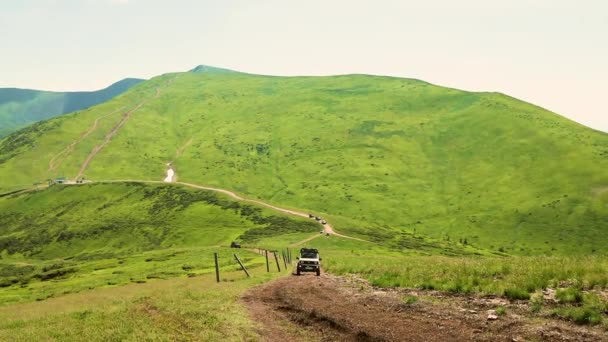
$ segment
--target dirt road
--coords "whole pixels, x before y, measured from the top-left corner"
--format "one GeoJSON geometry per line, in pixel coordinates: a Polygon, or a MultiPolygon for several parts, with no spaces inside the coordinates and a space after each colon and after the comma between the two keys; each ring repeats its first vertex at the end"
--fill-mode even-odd
{"type": "Polygon", "coordinates": [[[511,305],[501,298],[479,299],[442,293],[405,290],[377,290],[361,279],[336,277],[326,274],[319,277],[308,275],[301,276],[290,276],[253,289],[246,293],[242,299],[253,320],[258,322],[258,332],[265,341],[408,341],[529,341],[604,341],[608,339],[601,328],[579,327],[567,322],[549,318],[530,317],[529,308],[517,304],[511,305]],[[494,320],[488,320],[488,310],[495,309],[499,305],[506,306],[507,313],[494,320]],[[409,302],[403,298],[418,298],[409,302]]]}
{"type": "MultiPolygon", "coordinates": [[[[308,214],[295,210],[278,207],[268,203],[257,200],[249,199],[243,197],[229,190],[214,187],[210,187],[186,182],[171,182],[174,184],[190,187],[198,189],[207,190],[225,194],[239,201],[254,203],[288,215],[303,217],[308,218],[308,214]]],[[[331,225],[328,223],[323,225],[324,231],[330,235],[369,243],[369,241],[337,233],[333,229],[331,225]]],[[[123,179],[125,180],[106,180],[93,182],[89,181],[88,183],[122,183],[129,182],[148,183],[157,184],[164,183],[163,181],[133,180],[123,179]]],[[[318,233],[308,238],[291,246],[296,246],[300,244],[311,240],[322,235],[318,233]]]]}
{"type": "MultiPolygon", "coordinates": [[[[240,201],[248,202],[257,204],[274,210],[280,212],[290,215],[303,217],[307,218],[310,216],[306,213],[290,209],[281,208],[258,200],[249,199],[242,197],[231,191],[223,189],[203,186],[195,184],[182,182],[176,182],[176,184],[180,184],[182,185],[200,189],[213,191],[222,193],[240,201]]],[[[332,226],[328,223],[322,225],[324,228],[325,233],[334,236],[365,242],[368,242],[365,240],[340,234],[334,231],[332,226]]],[[[307,239],[295,245],[311,240],[319,235],[307,239]]]]}

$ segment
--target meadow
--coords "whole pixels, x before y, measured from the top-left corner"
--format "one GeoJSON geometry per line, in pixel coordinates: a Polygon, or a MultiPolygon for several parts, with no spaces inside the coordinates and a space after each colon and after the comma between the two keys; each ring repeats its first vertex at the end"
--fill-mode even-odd
{"type": "Polygon", "coordinates": [[[0,307],[0,340],[23,341],[39,340],[43,337],[48,340],[75,341],[134,341],[147,340],[162,341],[187,340],[224,341],[261,340],[254,329],[255,325],[239,302],[239,298],[247,289],[279,277],[281,273],[267,273],[261,268],[253,268],[254,277],[246,280],[242,272],[225,272],[221,283],[216,283],[214,274],[191,277],[180,277],[167,280],[154,279],[144,283],[134,283],[118,287],[106,287],[69,294],[45,300],[0,307]]]}
{"type": "Polygon", "coordinates": [[[378,287],[436,291],[456,296],[499,296],[528,306],[538,315],[557,317],[580,324],[606,324],[608,277],[608,264],[604,256],[565,257],[561,256],[512,256],[455,242],[431,239],[417,235],[401,237],[410,245],[394,246],[322,235],[314,220],[281,216],[269,210],[236,202],[224,195],[175,185],[132,183],[55,185],[45,190],[0,198],[1,218],[6,224],[0,233],[0,317],[4,318],[0,328],[0,335],[22,340],[43,336],[60,340],[72,340],[85,335],[92,340],[123,339],[214,339],[237,340],[259,338],[238,299],[247,289],[289,273],[282,264],[280,274],[271,256],[270,274],[266,272],[265,259],[250,250],[261,248],[283,250],[289,247],[295,256],[299,248],[305,246],[318,248],[321,252],[323,272],[363,278],[378,287]],[[540,294],[548,288],[556,291],[557,303],[545,303],[540,294]],[[222,283],[215,284],[213,253],[218,253],[222,283]],[[233,258],[236,252],[253,275],[252,279],[247,278],[233,258]],[[234,240],[242,241],[244,249],[232,249],[227,247],[234,240]],[[303,244],[298,243],[309,237],[317,237],[303,244]]]}
{"type": "Polygon", "coordinates": [[[225,188],[279,205],[310,211],[329,219],[338,231],[395,247],[408,244],[401,237],[418,236],[513,255],[580,255],[598,253],[606,245],[608,214],[608,135],[594,131],[540,108],[498,93],[474,93],[435,86],[419,80],[360,75],[324,77],[274,77],[232,73],[169,73],[140,84],[109,102],[29,127],[0,141],[0,192],[23,188],[58,176],[75,177],[89,153],[121,119],[124,111],[142,104],[91,162],[83,175],[97,181],[126,179],[163,180],[167,163],[171,161],[180,181],[225,188]],[[47,164],[73,141],[79,141],[69,153],[62,154],[53,169],[47,164]],[[85,139],[78,139],[92,127],[96,127],[85,139]]]}
{"type": "MultiPolygon", "coordinates": [[[[265,209],[237,203],[212,192],[162,184],[125,183],[127,184],[56,185],[46,190],[0,198],[0,219],[3,223],[0,232],[0,305],[48,298],[95,288],[145,282],[151,279],[197,276],[214,272],[213,253],[219,253],[222,270],[236,270],[238,266],[232,255],[235,251],[227,248],[233,240],[253,244],[259,239],[285,234],[315,234],[319,225],[304,219],[285,217],[265,209]]],[[[242,260],[248,267],[257,267],[266,262],[261,257],[243,250],[242,260]]]]}
{"type": "Polygon", "coordinates": [[[93,340],[106,338],[105,329],[121,339],[256,339],[252,324],[235,300],[246,289],[279,276],[265,273],[263,257],[247,252],[246,248],[298,249],[305,238],[316,237],[303,245],[321,249],[325,271],[341,275],[354,274],[379,287],[397,287],[462,296],[499,296],[527,305],[541,315],[552,315],[581,324],[606,324],[608,275],[605,247],[608,242],[608,137],[540,108],[498,93],[474,93],[435,86],[419,80],[361,75],[325,77],[271,77],[203,69],[202,73],[169,73],[137,85],[107,103],[29,126],[0,140],[0,317],[8,318],[0,325],[0,335],[26,340],[38,335],[60,340],[83,336],[93,340]],[[138,181],[161,181],[170,162],[180,181],[228,189],[249,198],[316,214],[328,220],[338,232],[361,238],[367,242],[322,235],[315,220],[291,217],[215,193],[172,184],[146,184],[138,181]],[[83,167],[88,184],[54,186],[36,191],[7,194],[58,177],[74,178],[83,167]],[[227,246],[233,241],[243,242],[242,259],[257,275],[249,281],[243,278],[227,246]],[[219,253],[225,281],[218,285],[212,281],[212,253],[219,253]],[[546,303],[538,296],[547,288],[555,291],[556,303],[546,303]],[[47,314],[55,306],[67,309],[47,314]],[[88,166],[83,162],[97,150],[88,166]]]}

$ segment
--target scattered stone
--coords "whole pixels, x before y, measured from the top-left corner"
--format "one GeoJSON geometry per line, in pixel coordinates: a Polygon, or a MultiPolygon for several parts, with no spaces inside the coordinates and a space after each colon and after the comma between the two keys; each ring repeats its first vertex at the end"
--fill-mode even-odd
{"type": "Polygon", "coordinates": [[[478,312],[474,310],[468,310],[468,313],[472,314],[476,314],[478,312]]]}
{"type": "Polygon", "coordinates": [[[497,320],[498,318],[498,316],[494,314],[489,314],[487,318],[489,320],[497,320]]]}

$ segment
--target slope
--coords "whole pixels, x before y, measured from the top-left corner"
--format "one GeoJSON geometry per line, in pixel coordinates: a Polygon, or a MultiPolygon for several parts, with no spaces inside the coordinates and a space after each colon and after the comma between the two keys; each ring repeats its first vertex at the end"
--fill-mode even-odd
{"type": "MultiPolygon", "coordinates": [[[[253,205],[236,202],[213,192],[172,185],[129,182],[118,184],[72,185],[56,185],[44,190],[0,197],[0,284],[0,305],[11,302],[29,300],[87,288],[128,283],[138,279],[166,278],[211,273],[213,266],[213,252],[221,253],[223,265],[231,264],[231,253],[225,247],[235,240],[253,244],[259,238],[308,236],[317,232],[318,224],[303,218],[287,217],[253,205]]],[[[244,261],[248,263],[254,260],[248,257],[244,261]]]]}
{"type": "Polygon", "coordinates": [[[117,82],[103,89],[97,91],[79,92],[55,92],[26,89],[6,88],[0,88],[0,137],[4,136],[18,129],[39,121],[48,119],[63,114],[85,109],[92,106],[109,100],[121,94],[133,86],[143,81],[140,79],[128,78],[117,82]]]}
{"type": "Polygon", "coordinates": [[[407,249],[412,236],[427,236],[439,240],[514,254],[561,254],[598,252],[608,241],[608,135],[591,130],[543,109],[497,93],[473,93],[436,86],[417,80],[361,75],[322,77],[272,77],[229,72],[204,72],[195,73],[166,74],[146,82],[115,99],[84,112],[62,116],[11,135],[0,142],[0,189],[8,191],[61,175],[72,178],[79,174],[85,160],[103,143],[103,148],[88,162],[82,175],[93,180],[132,179],[162,180],[169,162],[181,181],[219,187],[281,205],[314,212],[330,219],[338,231],[407,249]],[[50,171],[47,162],[73,142],[78,142],[57,168],[50,171]],[[102,117],[95,131],[80,139],[102,117]],[[117,126],[121,130],[107,138],[117,126]]]}

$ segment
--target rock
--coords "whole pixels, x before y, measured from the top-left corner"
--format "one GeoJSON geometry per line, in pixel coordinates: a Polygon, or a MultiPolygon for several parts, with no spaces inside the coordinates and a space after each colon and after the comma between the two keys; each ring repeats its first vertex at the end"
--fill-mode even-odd
{"type": "Polygon", "coordinates": [[[498,318],[498,316],[494,314],[489,314],[487,318],[489,320],[497,320],[498,318]]]}
{"type": "Polygon", "coordinates": [[[468,313],[475,314],[478,312],[474,310],[468,310],[468,313]]]}

